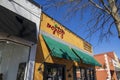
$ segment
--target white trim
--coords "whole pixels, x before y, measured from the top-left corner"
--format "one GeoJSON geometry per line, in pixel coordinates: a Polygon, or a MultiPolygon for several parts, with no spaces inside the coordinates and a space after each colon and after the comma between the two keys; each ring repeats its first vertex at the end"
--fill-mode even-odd
{"type": "MultiPolygon", "coordinates": [[[[31,10],[29,6],[29,9],[25,4],[24,6],[22,1],[22,4],[20,1],[16,0],[12,0],[10,1],[18,5],[22,8],[24,9],[38,18],[40,18],[40,13],[35,11],[31,10]]],[[[37,6],[36,8],[34,4],[33,4],[32,4],[34,8],[39,9],[37,6]]],[[[28,2],[27,0],[26,3],[28,2]]],[[[18,13],[17,9],[16,10],[18,13]]],[[[29,2],[29,4],[30,4],[30,3],[29,2]]]]}
{"type": "Polygon", "coordinates": [[[28,69],[27,72],[28,70],[27,75],[25,79],[26,80],[33,80],[34,69],[35,59],[36,54],[34,53],[36,53],[36,49],[37,45],[35,45],[31,47],[30,56],[28,65],[28,69]]]}
{"type": "Polygon", "coordinates": [[[99,69],[96,69],[96,71],[104,71],[105,70],[106,71],[108,69],[104,69],[103,68],[99,69]]]}
{"type": "Polygon", "coordinates": [[[111,80],[111,77],[109,65],[108,57],[105,53],[104,55],[105,59],[105,63],[107,68],[108,79],[111,80]]]}

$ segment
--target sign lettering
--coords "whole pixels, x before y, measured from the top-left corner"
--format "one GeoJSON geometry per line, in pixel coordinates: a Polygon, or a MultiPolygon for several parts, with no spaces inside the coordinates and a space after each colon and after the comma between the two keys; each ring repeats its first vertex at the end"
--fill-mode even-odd
{"type": "Polygon", "coordinates": [[[53,34],[57,34],[59,36],[60,34],[61,38],[63,38],[64,33],[65,34],[64,30],[57,26],[58,25],[53,26],[48,23],[47,22],[47,27],[51,29],[53,32],[53,34]]]}

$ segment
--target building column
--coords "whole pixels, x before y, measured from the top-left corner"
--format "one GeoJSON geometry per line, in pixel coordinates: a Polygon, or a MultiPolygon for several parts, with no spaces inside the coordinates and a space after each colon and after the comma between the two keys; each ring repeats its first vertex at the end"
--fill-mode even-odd
{"type": "Polygon", "coordinates": [[[108,56],[106,54],[104,55],[105,59],[105,64],[107,68],[108,80],[111,80],[111,76],[109,64],[108,56]]]}

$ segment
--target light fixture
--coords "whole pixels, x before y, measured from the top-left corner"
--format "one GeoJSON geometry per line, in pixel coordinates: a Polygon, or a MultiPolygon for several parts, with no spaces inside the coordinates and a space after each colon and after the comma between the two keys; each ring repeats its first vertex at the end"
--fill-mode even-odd
{"type": "Polygon", "coordinates": [[[7,41],[5,42],[8,44],[11,42],[7,41]]]}

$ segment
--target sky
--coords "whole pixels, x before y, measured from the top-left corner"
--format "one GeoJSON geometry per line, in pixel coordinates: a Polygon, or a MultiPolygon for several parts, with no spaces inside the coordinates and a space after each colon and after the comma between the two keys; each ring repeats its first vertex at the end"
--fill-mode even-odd
{"type": "MultiPolygon", "coordinates": [[[[120,44],[120,39],[118,37],[116,28],[114,28],[114,32],[115,34],[108,39],[110,40],[104,40],[101,42],[98,41],[99,37],[97,35],[93,35],[90,39],[86,39],[85,27],[82,26],[85,26],[87,18],[88,20],[90,16],[89,14],[83,14],[87,17],[83,18],[85,19],[81,21],[81,19],[77,16],[81,16],[79,14],[79,12],[72,16],[70,17],[72,18],[66,18],[65,20],[64,16],[66,13],[65,14],[66,10],[65,8],[67,7],[56,8],[58,9],[54,8],[49,8],[45,9],[45,8],[47,5],[43,7],[43,11],[53,18],[60,23],[72,31],[76,34],[84,39],[91,44],[93,48],[93,52],[94,54],[98,54],[106,52],[111,52],[111,51],[115,52],[118,57],[120,58],[120,46],[119,48],[120,44]]],[[[46,0],[33,0],[36,2],[42,6],[42,5],[46,3],[46,0]]],[[[89,13],[89,9],[88,11],[85,13],[89,13]]]]}

